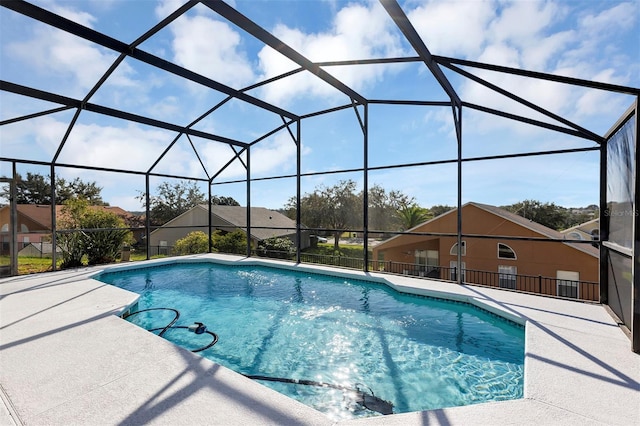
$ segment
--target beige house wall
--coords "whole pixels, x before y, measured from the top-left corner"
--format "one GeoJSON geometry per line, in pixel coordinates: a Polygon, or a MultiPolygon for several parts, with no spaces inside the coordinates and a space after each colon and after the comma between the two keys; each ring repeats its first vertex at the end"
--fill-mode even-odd
{"type": "MultiPolygon", "coordinates": [[[[467,270],[498,272],[499,265],[515,266],[517,275],[541,276],[555,278],[558,271],[578,271],[580,281],[599,282],[599,260],[592,254],[586,253],[572,246],[557,242],[506,240],[467,237],[463,239],[466,245],[466,254],[462,258],[467,270]],[[516,259],[506,259],[498,258],[498,243],[508,245],[516,254],[516,259]]],[[[430,236],[399,236],[394,239],[384,242],[373,249],[373,260],[380,260],[407,263],[415,263],[415,250],[439,250],[439,266],[448,268],[451,262],[457,261],[457,256],[449,254],[458,237],[430,236]]],[[[544,238],[541,234],[472,205],[465,205],[462,211],[462,233],[467,234],[544,238]]],[[[452,212],[413,230],[417,232],[447,233],[451,234],[456,232],[457,222],[457,212],[452,212]]]]}
{"type": "MultiPolygon", "coordinates": [[[[160,246],[162,241],[166,242],[162,245],[174,246],[176,241],[183,238],[191,232],[200,231],[206,233],[209,231],[208,214],[204,209],[192,209],[177,217],[164,227],[159,228],[150,233],[150,243],[151,247],[160,246]]],[[[213,226],[222,225],[229,225],[226,223],[222,224],[213,220],[213,226]]]]}
{"type": "MultiPolygon", "coordinates": [[[[153,231],[150,236],[150,246],[155,247],[160,246],[160,241],[165,241],[167,246],[172,247],[178,239],[184,238],[187,234],[197,231],[203,231],[206,235],[209,231],[208,220],[208,214],[206,210],[198,208],[194,208],[177,217],[164,227],[161,227],[153,231]]],[[[213,229],[220,229],[229,232],[233,232],[239,228],[212,214],[212,225],[213,229]]],[[[302,238],[301,247],[306,249],[310,244],[310,235],[309,231],[302,231],[301,236],[302,238]]],[[[295,233],[291,235],[283,236],[283,238],[290,238],[295,244],[295,233]]],[[[253,237],[251,243],[253,248],[256,248],[258,241],[253,237]]]]}

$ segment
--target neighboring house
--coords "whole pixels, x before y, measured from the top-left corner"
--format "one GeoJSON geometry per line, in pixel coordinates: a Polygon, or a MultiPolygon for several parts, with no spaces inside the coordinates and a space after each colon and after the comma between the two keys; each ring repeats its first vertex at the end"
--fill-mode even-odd
{"type": "MultiPolygon", "coordinates": [[[[18,256],[33,257],[52,257],[52,243],[42,242],[36,243],[29,243],[22,249],[18,252],[18,256]]],[[[63,254],[58,246],[56,251],[58,255],[59,254],[63,254]]]]}
{"type": "Polygon", "coordinates": [[[599,240],[599,217],[586,222],[562,231],[561,232],[565,235],[567,239],[582,240],[599,240]]]}
{"type": "MultiPolygon", "coordinates": [[[[172,247],[177,240],[183,238],[188,234],[195,231],[200,231],[208,233],[208,207],[205,203],[194,207],[151,232],[150,237],[150,247],[172,247]]],[[[262,207],[251,207],[251,240],[254,249],[260,241],[273,237],[287,238],[296,243],[296,222],[278,212],[262,207]]],[[[234,206],[212,205],[211,210],[211,219],[213,231],[218,230],[228,233],[239,229],[246,233],[247,221],[247,208],[242,206],[234,206]]],[[[302,231],[301,249],[309,247],[310,241],[309,231],[302,231]]]]}
{"type": "MultiPolygon", "coordinates": [[[[548,243],[536,241],[467,237],[462,240],[462,274],[465,282],[483,284],[497,285],[501,287],[583,299],[598,300],[597,285],[584,282],[598,283],[599,279],[599,250],[590,244],[570,243],[548,243]]],[[[372,258],[380,269],[393,269],[397,261],[403,269],[394,272],[448,279],[456,279],[453,268],[457,268],[457,237],[436,235],[397,235],[374,247],[372,258]]],[[[564,234],[500,208],[478,203],[471,202],[462,206],[462,233],[483,236],[501,236],[543,239],[566,239],[564,234]]],[[[415,227],[409,232],[443,234],[457,234],[457,208],[415,227]]]]}
{"type": "MultiPolygon", "coordinates": [[[[19,204],[16,206],[17,214],[17,227],[18,233],[17,237],[18,251],[25,247],[30,243],[40,243],[44,241],[50,241],[52,225],[51,209],[51,205],[25,204],[19,204]]],[[[0,207],[0,240],[2,243],[2,253],[8,252],[8,247],[10,236],[9,222],[10,220],[10,206],[0,207]]],[[[93,209],[101,209],[114,213],[124,219],[127,225],[132,226],[134,216],[119,207],[113,206],[89,206],[93,209]]],[[[56,217],[56,221],[59,221],[62,215],[63,205],[55,205],[56,217]]],[[[138,241],[144,231],[134,231],[134,238],[138,241]]]]}

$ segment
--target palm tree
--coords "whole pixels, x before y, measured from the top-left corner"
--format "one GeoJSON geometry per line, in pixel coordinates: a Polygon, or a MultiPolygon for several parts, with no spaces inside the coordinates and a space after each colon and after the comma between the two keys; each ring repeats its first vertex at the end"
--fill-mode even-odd
{"type": "Polygon", "coordinates": [[[421,223],[426,221],[431,218],[429,210],[421,207],[416,204],[412,204],[408,205],[405,204],[398,209],[396,213],[401,225],[402,230],[407,230],[413,228],[421,223]]]}

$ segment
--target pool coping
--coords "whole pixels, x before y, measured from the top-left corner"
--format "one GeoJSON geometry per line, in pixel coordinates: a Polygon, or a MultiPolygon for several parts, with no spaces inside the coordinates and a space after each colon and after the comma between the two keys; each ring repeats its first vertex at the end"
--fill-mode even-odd
{"type": "Polygon", "coordinates": [[[306,424],[313,425],[514,424],[640,424],[640,356],[631,352],[629,340],[603,306],[494,289],[400,276],[336,269],[318,265],[300,265],[281,261],[210,254],[148,261],[0,279],[0,395],[4,403],[0,405],[0,424],[108,424],[306,424]],[[468,302],[526,326],[524,399],[335,422],[318,412],[121,320],[118,316],[137,299],[138,295],[91,279],[99,272],[161,265],[174,262],[198,262],[209,258],[222,263],[272,265],[294,270],[303,270],[381,282],[399,291],[468,302]]]}

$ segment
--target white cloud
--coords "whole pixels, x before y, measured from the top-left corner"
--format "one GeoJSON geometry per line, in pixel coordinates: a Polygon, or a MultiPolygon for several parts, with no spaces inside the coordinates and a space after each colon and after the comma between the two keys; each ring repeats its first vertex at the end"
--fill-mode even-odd
{"type": "MultiPolygon", "coordinates": [[[[577,97],[574,106],[575,116],[581,118],[599,116],[604,110],[615,111],[624,111],[632,102],[630,98],[616,97],[607,92],[598,90],[583,90],[577,97]]],[[[617,77],[615,69],[606,69],[593,76],[593,80],[603,82],[614,84],[619,84],[624,83],[617,77]]]]}
{"type": "Polygon", "coordinates": [[[172,13],[184,4],[184,0],[163,0],[159,1],[155,9],[155,13],[158,18],[163,19],[172,13]]]}
{"type": "MultiPolygon", "coordinates": [[[[364,59],[403,55],[400,41],[391,29],[391,23],[383,8],[377,3],[363,5],[351,4],[343,8],[336,14],[331,30],[323,33],[307,34],[298,29],[291,28],[281,24],[276,26],[273,30],[274,35],[312,61],[316,62],[355,59],[364,59]]],[[[268,101],[276,103],[289,103],[295,98],[304,95],[314,97],[343,95],[317,77],[304,74],[291,77],[269,85],[262,90],[268,101]]],[[[382,79],[384,75],[399,67],[388,66],[366,67],[359,66],[349,67],[327,67],[328,72],[357,91],[382,79]]],[[[261,72],[261,79],[269,78],[297,68],[296,64],[269,47],[265,47],[258,54],[261,72]]]]}
{"type": "MultiPolygon", "coordinates": [[[[251,148],[251,171],[253,177],[282,173],[295,173],[296,146],[287,132],[281,132],[260,142],[251,148]]],[[[200,155],[210,174],[215,174],[232,159],[235,160],[220,174],[219,179],[237,179],[246,177],[246,170],[240,161],[236,158],[232,149],[228,145],[211,142],[198,147],[200,155]]],[[[191,170],[201,169],[199,162],[191,165],[191,170]]],[[[246,164],[246,153],[242,153],[241,158],[246,164]]],[[[240,147],[235,149],[239,151],[240,147]]]]}
{"type": "MultiPolygon", "coordinates": [[[[38,87],[44,89],[79,97],[83,97],[89,89],[93,87],[117,58],[117,54],[60,30],[49,27],[35,26],[25,29],[30,32],[16,40],[6,42],[7,50],[11,56],[33,67],[41,76],[38,87]]],[[[54,12],[88,27],[97,22],[97,18],[86,12],[79,11],[52,3],[49,7],[54,12]]],[[[126,64],[122,64],[109,80],[112,86],[133,86],[136,84],[130,79],[134,72],[126,64]]]]}
{"type": "Polygon", "coordinates": [[[477,55],[480,51],[486,36],[487,25],[495,16],[495,3],[491,1],[454,1],[450,2],[436,1],[431,1],[414,9],[407,13],[409,19],[421,37],[432,54],[451,56],[462,56],[467,57],[477,55]]]}
{"type": "Polygon", "coordinates": [[[9,44],[8,48],[13,56],[36,67],[41,74],[53,74],[58,77],[65,77],[69,89],[77,96],[81,96],[96,83],[116,58],[115,54],[109,53],[69,34],[56,30],[38,27],[32,39],[24,41],[17,41],[9,44]]]}
{"type": "Polygon", "coordinates": [[[638,6],[637,2],[629,2],[616,5],[609,9],[604,10],[598,14],[586,14],[580,21],[580,25],[585,32],[591,34],[595,37],[600,37],[618,32],[620,30],[627,30],[631,28],[639,17],[638,6]]]}
{"type": "MultiPolygon", "coordinates": [[[[188,69],[235,88],[241,88],[253,82],[255,79],[251,64],[242,50],[240,34],[227,23],[213,19],[203,14],[192,16],[183,15],[171,24],[170,28],[173,35],[172,45],[175,62],[188,69]]],[[[173,3],[169,8],[165,2],[162,12],[166,9],[174,10],[173,3]]]]}
{"type": "Polygon", "coordinates": [[[263,174],[276,171],[283,172],[295,172],[296,152],[296,146],[287,132],[281,132],[274,136],[257,144],[251,149],[251,165],[252,173],[257,174],[263,174]]]}
{"type": "Polygon", "coordinates": [[[518,1],[506,3],[500,14],[489,25],[487,38],[492,42],[505,42],[523,48],[531,45],[541,38],[544,32],[563,12],[559,6],[553,2],[518,1]]]}
{"type": "Polygon", "coordinates": [[[78,11],[58,4],[52,3],[50,7],[51,11],[70,20],[80,24],[91,28],[94,23],[96,22],[96,18],[90,14],[86,12],[78,11]]]}
{"type": "MultiPolygon", "coordinates": [[[[571,76],[585,79],[624,84],[629,75],[628,66],[615,66],[631,59],[619,47],[609,43],[613,35],[631,29],[638,15],[631,3],[617,4],[595,13],[572,9],[570,4],[558,2],[508,2],[430,2],[409,12],[409,16],[433,53],[449,56],[460,56],[477,61],[517,68],[571,76]],[[468,11],[476,9],[475,15],[468,11]]],[[[621,105],[611,94],[601,93],[560,84],[479,70],[470,70],[475,74],[498,86],[557,114],[579,119],[611,114],[611,105],[621,105]]],[[[553,121],[490,90],[463,78],[457,91],[464,100],[545,121],[553,121]]],[[[522,126],[512,125],[508,120],[488,120],[480,122],[466,121],[466,128],[485,131],[507,126],[522,132],[522,126]]]]}
{"type": "MultiPolygon", "coordinates": [[[[235,159],[219,176],[218,179],[246,178],[246,170],[240,161],[236,157],[232,148],[226,145],[213,142],[200,147],[199,148],[199,152],[204,163],[207,167],[208,172],[213,175],[217,174],[230,160],[235,159]]],[[[245,156],[241,156],[244,162],[245,156]]]]}
{"type": "Polygon", "coordinates": [[[524,48],[525,53],[522,57],[522,67],[532,70],[546,70],[552,62],[572,43],[576,40],[576,32],[572,30],[552,34],[548,36],[537,40],[524,48]]]}
{"type": "Polygon", "coordinates": [[[55,119],[51,116],[45,116],[35,119],[19,122],[9,125],[0,127],[1,148],[3,155],[10,157],[23,158],[28,158],[41,161],[50,161],[54,154],[68,126],[67,123],[55,119]]]}
{"type": "Polygon", "coordinates": [[[139,171],[147,169],[155,160],[172,139],[172,135],[165,131],[153,129],[145,129],[132,123],[122,127],[77,123],[74,127],[61,153],[60,161],[73,164],[81,164],[99,167],[114,168],[139,171]]]}

